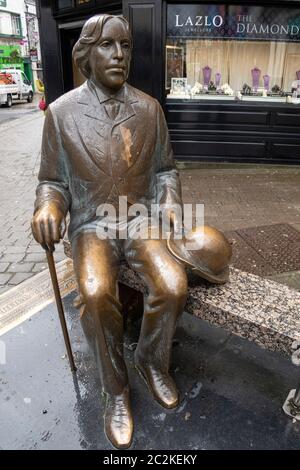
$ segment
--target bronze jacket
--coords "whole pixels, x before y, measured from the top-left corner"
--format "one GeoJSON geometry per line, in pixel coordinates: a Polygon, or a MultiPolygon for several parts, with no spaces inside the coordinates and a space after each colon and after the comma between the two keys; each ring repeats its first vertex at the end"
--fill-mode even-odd
{"type": "Polygon", "coordinates": [[[181,203],[181,191],[179,177],[174,165],[173,156],[166,123],[162,109],[156,100],[126,83],[114,98],[120,107],[116,119],[110,118],[108,110],[110,98],[89,80],[81,86],[65,94],[50,105],[46,113],[42,142],[41,161],[35,206],[35,211],[49,200],[57,202],[65,214],[70,211],[69,237],[90,222],[97,219],[96,210],[101,203],[113,203],[117,208],[119,195],[127,196],[129,204],[143,203],[150,209],[152,203],[168,204],[181,203]]]}

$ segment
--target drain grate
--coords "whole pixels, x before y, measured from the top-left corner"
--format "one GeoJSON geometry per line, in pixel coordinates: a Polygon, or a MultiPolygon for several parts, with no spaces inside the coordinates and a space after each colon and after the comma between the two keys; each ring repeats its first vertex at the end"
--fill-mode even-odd
{"type": "MultiPolygon", "coordinates": [[[[273,273],[280,273],[300,270],[300,232],[288,224],[277,224],[273,225],[263,226],[237,230],[236,233],[245,243],[252,250],[251,253],[255,252],[261,259],[261,263],[264,268],[269,269],[273,268],[273,273]]],[[[264,274],[271,274],[272,270],[268,272],[264,272],[264,274]]]]}
{"type": "Polygon", "coordinates": [[[233,231],[229,231],[224,233],[232,245],[233,254],[231,264],[236,268],[247,272],[261,276],[266,276],[271,275],[276,273],[275,269],[268,263],[264,260],[262,256],[259,254],[249,245],[246,242],[237,232],[233,231]]]}
{"type": "Polygon", "coordinates": [[[233,244],[233,266],[246,271],[263,276],[273,274],[300,270],[300,232],[290,225],[286,224],[276,224],[274,225],[267,225],[237,230],[226,234],[233,244]]]}

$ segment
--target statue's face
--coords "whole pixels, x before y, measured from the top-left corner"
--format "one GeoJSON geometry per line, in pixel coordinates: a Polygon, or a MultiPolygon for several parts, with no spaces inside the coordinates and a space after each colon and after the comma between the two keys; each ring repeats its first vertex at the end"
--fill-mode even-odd
{"type": "Polygon", "coordinates": [[[93,45],[90,51],[89,62],[91,70],[91,78],[93,78],[95,82],[101,84],[107,88],[115,90],[120,89],[128,77],[131,54],[130,38],[123,22],[116,18],[111,19],[104,25],[101,38],[98,44],[93,45]]]}

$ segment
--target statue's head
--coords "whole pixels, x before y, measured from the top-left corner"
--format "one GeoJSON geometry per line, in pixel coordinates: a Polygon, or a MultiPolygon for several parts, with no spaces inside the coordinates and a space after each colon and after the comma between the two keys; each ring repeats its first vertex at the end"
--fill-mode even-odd
{"type": "Polygon", "coordinates": [[[80,37],[73,49],[73,58],[76,65],[85,77],[93,79],[95,83],[103,86],[109,89],[116,90],[120,89],[128,77],[131,57],[132,43],[131,35],[128,21],[122,16],[116,16],[103,14],[91,17],[84,25],[80,37]]]}

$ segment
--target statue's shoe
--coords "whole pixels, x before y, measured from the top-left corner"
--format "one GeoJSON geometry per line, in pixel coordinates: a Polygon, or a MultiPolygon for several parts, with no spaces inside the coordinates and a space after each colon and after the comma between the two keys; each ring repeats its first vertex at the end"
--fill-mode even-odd
{"type": "Polygon", "coordinates": [[[105,407],[104,424],[105,434],[112,444],[115,447],[119,449],[125,449],[129,448],[132,442],[133,428],[133,421],[130,403],[128,388],[125,388],[122,394],[118,395],[107,395],[106,408],[105,407]]]}
{"type": "Polygon", "coordinates": [[[176,386],[174,381],[171,376],[167,373],[162,372],[153,366],[149,364],[142,364],[136,362],[135,366],[141,376],[145,381],[148,387],[154,398],[159,404],[165,408],[169,409],[177,407],[179,403],[179,394],[176,386]]]}

